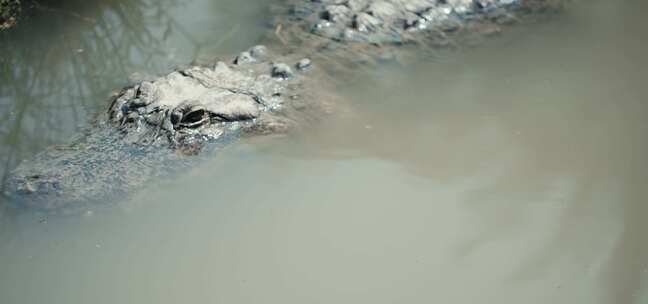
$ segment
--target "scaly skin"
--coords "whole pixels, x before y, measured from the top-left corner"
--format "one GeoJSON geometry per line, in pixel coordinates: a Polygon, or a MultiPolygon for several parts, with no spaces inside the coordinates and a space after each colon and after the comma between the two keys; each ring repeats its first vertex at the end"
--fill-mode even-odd
{"type": "Polygon", "coordinates": [[[419,35],[424,34],[435,33],[439,31],[449,33],[459,30],[472,22],[481,22],[499,24],[513,22],[516,18],[516,14],[522,14],[544,9],[558,9],[563,1],[549,0],[318,0],[309,2],[295,1],[294,8],[295,16],[305,22],[304,28],[318,35],[343,42],[353,42],[381,44],[388,43],[406,43],[415,34],[419,35]]]}

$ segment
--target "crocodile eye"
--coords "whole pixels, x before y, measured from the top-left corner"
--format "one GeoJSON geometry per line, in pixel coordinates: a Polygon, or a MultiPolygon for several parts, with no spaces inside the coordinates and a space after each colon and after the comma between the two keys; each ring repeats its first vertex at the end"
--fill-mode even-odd
{"type": "Polygon", "coordinates": [[[201,125],[209,119],[209,116],[207,112],[203,109],[197,109],[186,113],[182,116],[180,123],[180,125],[185,126],[183,127],[193,128],[197,127],[201,125]]]}

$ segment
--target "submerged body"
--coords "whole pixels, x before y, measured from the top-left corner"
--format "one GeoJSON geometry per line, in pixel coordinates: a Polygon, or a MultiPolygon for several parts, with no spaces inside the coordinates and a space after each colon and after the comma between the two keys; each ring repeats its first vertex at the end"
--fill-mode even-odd
{"type": "Polygon", "coordinates": [[[201,158],[243,136],[249,135],[282,133],[329,113],[336,99],[330,77],[325,74],[339,61],[381,58],[399,53],[405,44],[427,47],[447,47],[455,37],[476,33],[482,36],[498,32],[501,26],[517,21],[516,12],[528,13],[536,9],[555,8],[559,2],[555,0],[446,0],[349,0],[291,1],[293,5],[277,18],[277,27],[268,43],[269,48],[256,46],[225,62],[180,69],[160,78],[141,81],[113,96],[109,106],[81,136],[67,147],[53,147],[24,162],[13,171],[6,183],[6,192],[19,206],[47,210],[75,210],[87,204],[131,193],[151,181],[200,162],[201,158]],[[334,61],[324,61],[310,57],[323,54],[334,61]]]}
{"type": "Polygon", "coordinates": [[[345,42],[380,43],[405,43],[412,39],[412,34],[419,33],[433,33],[458,31],[472,22],[503,24],[515,22],[517,13],[530,13],[538,10],[555,9],[559,7],[561,2],[556,0],[324,0],[308,2],[298,1],[295,5],[296,16],[306,21],[307,26],[313,32],[321,36],[345,42]]]}

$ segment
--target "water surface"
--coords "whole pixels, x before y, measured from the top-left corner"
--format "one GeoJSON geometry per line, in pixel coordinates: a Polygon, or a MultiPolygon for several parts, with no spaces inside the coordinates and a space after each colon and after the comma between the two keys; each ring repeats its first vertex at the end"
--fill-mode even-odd
{"type": "Polygon", "coordinates": [[[85,216],[54,218],[33,214],[0,216],[0,303],[539,303],[648,303],[648,240],[646,232],[648,162],[646,62],[648,22],[640,14],[648,9],[642,1],[597,1],[575,4],[562,15],[544,23],[522,26],[483,45],[432,58],[423,57],[418,65],[360,70],[338,91],[350,101],[352,113],[336,116],[298,135],[242,141],[185,175],[152,185],[114,208],[90,210],[85,216]]]}

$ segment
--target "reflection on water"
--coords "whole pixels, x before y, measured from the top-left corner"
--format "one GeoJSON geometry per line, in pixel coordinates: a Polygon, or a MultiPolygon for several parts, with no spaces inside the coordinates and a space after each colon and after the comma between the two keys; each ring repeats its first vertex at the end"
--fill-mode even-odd
{"type": "Polygon", "coordinates": [[[153,75],[164,73],[181,64],[186,64],[199,57],[233,53],[255,43],[263,35],[265,15],[268,3],[259,2],[252,5],[239,5],[237,0],[201,1],[175,0],[116,0],[88,1],[75,0],[71,1],[44,1],[25,13],[25,22],[11,30],[0,33],[0,163],[0,178],[22,159],[28,158],[48,145],[64,142],[77,131],[80,125],[86,125],[96,113],[104,109],[108,94],[126,84],[128,76],[134,73],[153,75]]]}
{"type": "Polygon", "coordinates": [[[644,83],[648,43],[643,39],[648,23],[641,14],[647,8],[643,1],[625,1],[625,5],[599,0],[578,5],[548,24],[538,24],[495,39],[488,45],[423,62],[417,66],[358,72],[352,83],[339,89],[359,110],[290,138],[252,140],[228,148],[217,158],[178,179],[151,186],[116,209],[102,210],[77,218],[45,218],[30,214],[1,218],[0,240],[0,303],[262,303],[437,303],[648,303],[648,240],[645,236],[648,191],[643,184],[648,177],[647,88],[644,83]]]}

